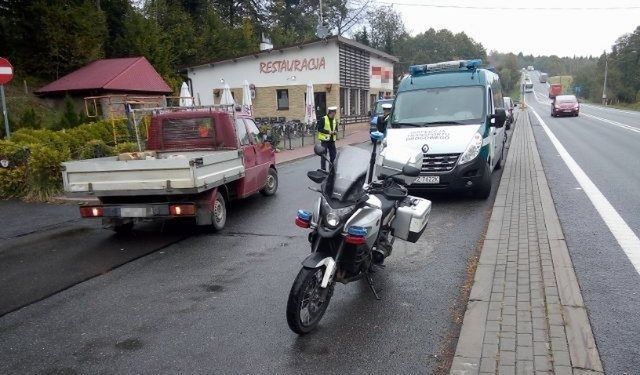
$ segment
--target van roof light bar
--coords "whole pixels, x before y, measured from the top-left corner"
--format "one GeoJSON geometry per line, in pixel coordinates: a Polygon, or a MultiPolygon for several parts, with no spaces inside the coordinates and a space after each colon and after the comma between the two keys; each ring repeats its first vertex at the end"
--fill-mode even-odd
{"type": "Polygon", "coordinates": [[[410,75],[413,76],[424,75],[432,73],[450,71],[474,71],[482,65],[482,59],[474,59],[472,60],[457,60],[428,64],[414,65],[409,67],[410,75]]]}

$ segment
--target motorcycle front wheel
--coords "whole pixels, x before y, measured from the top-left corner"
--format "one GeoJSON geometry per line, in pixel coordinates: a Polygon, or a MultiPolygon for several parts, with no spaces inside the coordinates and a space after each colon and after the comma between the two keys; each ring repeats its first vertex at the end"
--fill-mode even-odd
{"type": "Polygon", "coordinates": [[[323,316],[327,308],[333,293],[333,285],[329,285],[327,290],[321,288],[321,282],[326,268],[302,268],[298,274],[294,282],[289,295],[286,314],[288,324],[291,330],[300,335],[306,334],[314,330],[323,316]]]}

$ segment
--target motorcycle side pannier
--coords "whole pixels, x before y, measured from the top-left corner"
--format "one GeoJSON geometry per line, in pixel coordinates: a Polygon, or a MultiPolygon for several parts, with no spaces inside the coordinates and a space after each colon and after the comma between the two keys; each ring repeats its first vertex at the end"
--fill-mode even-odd
{"type": "Polygon", "coordinates": [[[418,241],[425,229],[428,221],[431,209],[431,201],[421,198],[411,196],[407,196],[398,207],[395,217],[391,225],[393,229],[393,235],[398,238],[414,243],[418,241]]]}

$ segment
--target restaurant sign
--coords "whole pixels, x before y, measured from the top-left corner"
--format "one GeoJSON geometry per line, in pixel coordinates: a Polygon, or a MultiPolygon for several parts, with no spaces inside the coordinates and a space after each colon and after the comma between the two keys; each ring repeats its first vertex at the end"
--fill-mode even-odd
{"type": "Polygon", "coordinates": [[[324,56],[319,58],[299,59],[290,59],[274,60],[266,62],[261,62],[259,66],[260,72],[265,74],[287,72],[321,70],[327,68],[324,56]]]}

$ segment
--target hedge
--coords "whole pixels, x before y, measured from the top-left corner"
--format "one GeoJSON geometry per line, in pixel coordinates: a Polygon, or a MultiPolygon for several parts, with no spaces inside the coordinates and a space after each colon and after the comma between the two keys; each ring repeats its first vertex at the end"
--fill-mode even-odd
{"type": "MultiPolygon", "coordinates": [[[[129,130],[125,119],[113,122],[109,121],[102,121],[80,125],[76,128],[57,131],[47,130],[21,129],[12,134],[11,140],[0,140],[0,159],[5,159],[9,161],[9,168],[0,168],[0,199],[18,198],[31,201],[46,201],[62,192],[61,164],[65,161],[115,155],[122,152],[138,151],[134,135],[129,130]]],[[[144,125],[141,136],[145,138],[144,125]]]]}

